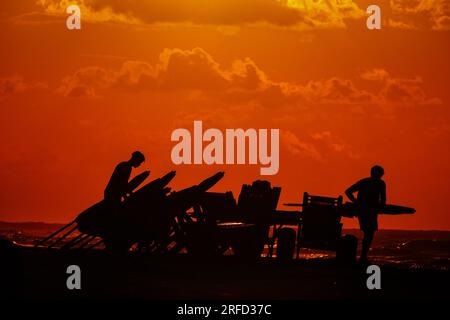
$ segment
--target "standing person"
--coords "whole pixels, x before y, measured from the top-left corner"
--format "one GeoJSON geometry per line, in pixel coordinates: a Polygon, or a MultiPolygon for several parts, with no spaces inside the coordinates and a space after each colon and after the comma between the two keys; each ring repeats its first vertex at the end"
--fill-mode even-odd
{"type": "Polygon", "coordinates": [[[140,166],[145,160],[144,155],[140,151],[136,151],[132,153],[131,157],[128,161],[124,161],[120,163],[116,166],[114,171],[104,191],[104,197],[105,201],[111,204],[116,205],[120,204],[123,198],[124,198],[132,191],[128,189],[128,184],[132,169],[140,166]]]}
{"type": "Polygon", "coordinates": [[[376,165],[371,168],[370,177],[360,180],[348,188],[345,193],[348,198],[358,206],[359,213],[358,218],[361,230],[363,231],[364,235],[362,243],[362,248],[360,260],[361,263],[368,263],[368,252],[371,246],[375,232],[378,228],[378,214],[380,210],[386,203],[386,185],[382,178],[384,174],[384,170],[380,165],[376,165]],[[357,197],[355,198],[354,193],[357,192],[357,197]]]}

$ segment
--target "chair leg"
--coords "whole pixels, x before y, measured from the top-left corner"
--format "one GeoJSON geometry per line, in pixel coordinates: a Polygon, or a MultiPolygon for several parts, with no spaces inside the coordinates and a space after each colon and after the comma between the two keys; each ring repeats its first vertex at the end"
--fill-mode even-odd
{"type": "Polygon", "coordinates": [[[87,248],[87,250],[93,249],[94,248],[103,243],[103,239],[100,240],[96,242],[92,245],[87,248]]]}
{"type": "Polygon", "coordinates": [[[273,252],[276,238],[277,236],[277,232],[278,230],[276,224],[273,225],[273,230],[272,237],[269,244],[269,249],[268,256],[271,257],[273,256],[273,252]]]}
{"type": "Polygon", "coordinates": [[[86,247],[90,242],[96,238],[96,236],[94,235],[90,236],[88,236],[87,239],[87,241],[86,241],[79,246],[78,249],[82,249],[86,247]]]}
{"type": "Polygon", "coordinates": [[[46,242],[52,238],[66,229],[75,223],[75,220],[68,224],[67,224],[50,235],[42,240],[35,244],[35,247],[37,247],[44,244],[46,242]]]}
{"type": "Polygon", "coordinates": [[[297,230],[296,251],[296,259],[299,259],[300,255],[300,243],[301,227],[299,223],[297,230]]]}
{"type": "Polygon", "coordinates": [[[69,235],[77,229],[77,226],[75,226],[68,231],[61,237],[58,239],[52,244],[48,246],[49,249],[53,247],[57,244],[59,243],[69,235]]]}
{"type": "Polygon", "coordinates": [[[71,240],[61,247],[61,249],[64,249],[69,248],[74,246],[85,239],[85,237],[88,237],[84,234],[79,234],[71,240]]]}

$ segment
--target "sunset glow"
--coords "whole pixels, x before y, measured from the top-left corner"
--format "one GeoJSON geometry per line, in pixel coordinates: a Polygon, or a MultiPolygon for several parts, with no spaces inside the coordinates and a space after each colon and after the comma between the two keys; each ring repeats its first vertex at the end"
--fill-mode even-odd
{"type": "MultiPolygon", "coordinates": [[[[283,188],[280,202],[300,202],[304,191],[320,195],[339,196],[358,179],[368,176],[371,165],[378,164],[384,166],[388,202],[414,207],[418,213],[408,216],[381,216],[380,229],[450,229],[448,204],[450,168],[450,59],[450,8],[448,1],[358,0],[208,0],[154,0],[150,1],[90,0],[79,1],[49,0],[19,0],[0,2],[0,139],[2,147],[0,151],[0,220],[69,222],[82,210],[102,198],[104,188],[116,164],[129,158],[131,151],[141,150],[148,160],[135,173],[150,169],[152,180],[176,169],[177,175],[170,187],[176,190],[195,184],[218,171],[225,171],[225,176],[213,191],[233,191],[236,197],[242,184],[264,178],[283,188]],[[275,176],[260,176],[260,165],[174,165],[171,159],[171,133],[178,128],[192,128],[195,120],[203,121],[204,128],[216,128],[224,132],[228,128],[276,128],[280,130],[279,170],[275,176]],[[382,30],[366,29],[366,7],[375,1],[382,9],[382,30]],[[65,9],[74,2],[81,7],[82,30],[67,30],[65,9]]],[[[346,228],[358,226],[356,219],[343,219],[346,228]]]]}

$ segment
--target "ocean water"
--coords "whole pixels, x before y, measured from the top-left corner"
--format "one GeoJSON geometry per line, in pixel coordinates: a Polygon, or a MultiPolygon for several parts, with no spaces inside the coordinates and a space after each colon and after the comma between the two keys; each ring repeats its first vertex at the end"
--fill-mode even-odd
{"type": "MultiPolygon", "coordinates": [[[[393,264],[400,268],[421,269],[450,270],[450,231],[427,231],[405,230],[379,230],[375,235],[373,244],[369,254],[370,261],[376,264],[393,264]]],[[[302,257],[309,259],[318,257],[329,258],[335,256],[331,252],[302,249],[302,257]]],[[[344,234],[353,234],[359,238],[358,254],[360,249],[362,236],[362,232],[354,229],[344,230],[344,234]]]]}
{"type": "MultiPolygon", "coordinates": [[[[421,269],[450,270],[450,231],[427,231],[405,230],[379,230],[376,234],[372,248],[369,255],[370,259],[373,263],[395,265],[400,268],[421,269]]],[[[15,241],[24,244],[32,244],[37,240],[41,239],[61,227],[63,225],[40,223],[12,223],[0,222],[0,237],[15,241]]],[[[329,259],[334,257],[334,253],[326,251],[312,250],[301,248],[301,258],[306,259],[329,259]]],[[[360,241],[362,238],[362,234],[359,230],[353,229],[348,229],[343,231],[344,234],[354,234],[360,241]]]]}
{"type": "MultiPolygon", "coordinates": [[[[446,231],[419,231],[397,230],[380,230],[375,236],[373,247],[370,253],[373,262],[395,264],[400,267],[413,268],[420,268],[450,270],[450,232],[446,231]]],[[[359,235],[360,240],[362,236],[358,230],[352,230],[354,235],[359,235]]]]}

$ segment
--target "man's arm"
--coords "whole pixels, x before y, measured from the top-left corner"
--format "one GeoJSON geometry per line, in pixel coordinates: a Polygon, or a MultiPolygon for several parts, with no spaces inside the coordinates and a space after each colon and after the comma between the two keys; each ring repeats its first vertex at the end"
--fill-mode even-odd
{"type": "Polygon", "coordinates": [[[346,189],[345,193],[349,200],[353,202],[356,202],[357,200],[354,195],[355,192],[359,191],[359,182],[358,182],[354,184],[347,189],[346,189]]]}

